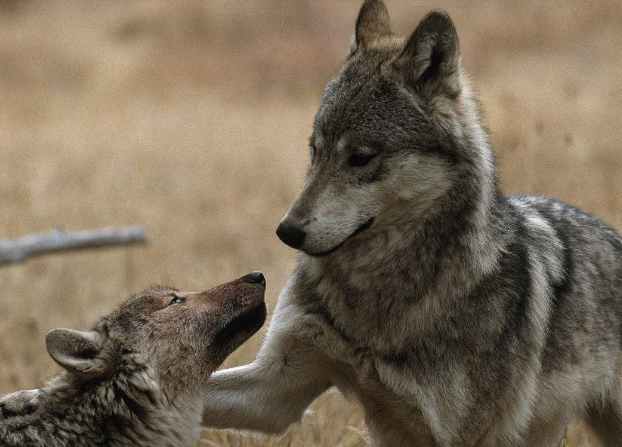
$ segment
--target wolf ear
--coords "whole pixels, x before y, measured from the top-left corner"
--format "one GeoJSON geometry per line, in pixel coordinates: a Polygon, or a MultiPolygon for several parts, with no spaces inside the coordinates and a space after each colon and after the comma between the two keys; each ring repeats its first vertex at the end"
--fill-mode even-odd
{"type": "Polygon", "coordinates": [[[354,54],[359,48],[367,48],[380,38],[393,36],[391,21],[386,6],[382,0],[365,0],[359,12],[356,23],[355,30],[355,34],[350,47],[350,55],[354,54]]]}
{"type": "Polygon", "coordinates": [[[408,83],[422,93],[428,92],[453,96],[457,95],[460,90],[460,61],[458,37],[456,30],[450,17],[443,10],[434,10],[427,14],[412,34],[399,58],[394,63],[396,68],[402,72],[408,83]]]}
{"type": "Polygon", "coordinates": [[[103,346],[103,337],[99,332],[93,331],[84,332],[67,329],[54,329],[47,334],[46,339],[46,343],[47,349],[51,357],[61,366],[70,372],[75,373],[93,375],[98,375],[104,373],[106,369],[106,362],[97,356],[101,353],[103,346]]]}

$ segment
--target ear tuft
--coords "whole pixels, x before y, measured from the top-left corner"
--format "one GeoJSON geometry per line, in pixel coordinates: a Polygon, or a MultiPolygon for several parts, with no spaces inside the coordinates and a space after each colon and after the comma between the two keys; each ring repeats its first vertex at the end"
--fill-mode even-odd
{"type": "Polygon", "coordinates": [[[380,38],[387,37],[393,35],[392,24],[386,6],[382,0],[366,0],[361,7],[356,23],[354,40],[351,45],[350,54],[354,53],[359,48],[367,48],[380,38]]]}
{"type": "Polygon", "coordinates": [[[440,93],[450,96],[456,95],[460,90],[460,61],[458,37],[453,23],[448,14],[441,10],[434,10],[427,14],[415,30],[408,41],[403,52],[394,64],[404,75],[408,83],[420,91],[431,90],[436,94],[440,93]]]}
{"type": "Polygon", "coordinates": [[[105,361],[98,357],[102,350],[103,346],[103,337],[99,332],[93,331],[77,331],[69,329],[54,329],[47,334],[46,339],[46,343],[47,349],[51,357],[61,366],[72,373],[95,375],[99,375],[104,373],[106,369],[106,365],[105,361]]]}

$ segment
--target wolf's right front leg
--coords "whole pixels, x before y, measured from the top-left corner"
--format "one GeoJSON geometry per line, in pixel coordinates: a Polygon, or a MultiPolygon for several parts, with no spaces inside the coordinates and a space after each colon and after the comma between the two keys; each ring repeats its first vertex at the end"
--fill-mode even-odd
{"type": "Polygon", "coordinates": [[[271,362],[260,358],[251,364],[214,373],[204,394],[203,426],[211,428],[224,428],[257,431],[270,434],[278,434],[284,432],[291,424],[300,420],[306,408],[321,394],[331,386],[325,375],[318,374],[321,370],[315,365],[308,365],[292,361],[271,362]]]}
{"type": "Polygon", "coordinates": [[[23,390],[8,394],[0,397],[0,420],[16,416],[29,414],[35,411],[37,406],[38,400],[40,393],[40,389],[36,389],[32,390],[23,390]]]}

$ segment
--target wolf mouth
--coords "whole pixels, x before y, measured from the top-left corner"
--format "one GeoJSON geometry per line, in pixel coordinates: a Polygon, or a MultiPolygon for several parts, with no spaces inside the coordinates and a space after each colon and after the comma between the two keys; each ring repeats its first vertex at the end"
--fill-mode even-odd
{"type": "Polygon", "coordinates": [[[240,334],[244,334],[245,337],[248,338],[260,329],[265,321],[267,313],[266,305],[262,302],[261,304],[243,313],[235,318],[222,329],[220,330],[215,338],[223,341],[228,340],[240,334]]]}
{"type": "Polygon", "coordinates": [[[360,226],[352,233],[345,239],[340,243],[331,249],[327,251],[319,253],[306,253],[309,255],[315,257],[323,257],[329,255],[333,253],[343,246],[347,241],[366,230],[372,225],[374,221],[374,217],[371,217],[364,223],[360,226]]]}

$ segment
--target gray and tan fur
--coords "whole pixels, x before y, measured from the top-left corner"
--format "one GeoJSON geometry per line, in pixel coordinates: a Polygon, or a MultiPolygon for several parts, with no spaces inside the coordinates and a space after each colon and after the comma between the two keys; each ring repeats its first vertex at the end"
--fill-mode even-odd
{"type": "MultiPolygon", "coordinates": [[[[198,438],[203,404],[201,397],[210,375],[228,355],[259,328],[265,319],[264,288],[263,276],[255,273],[204,292],[187,293],[164,287],[156,287],[134,296],[113,313],[100,321],[89,331],[57,329],[47,334],[46,343],[51,356],[64,370],[36,393],[23,393],[14,395],[27,401],[34,397],[32,414],[13,416],[0,421],[0,445],[4,447],[142,447],[191,447],[198,438]]],[[[5,405],[1,413],[10,413],[5,405]]]]}
{"type": "Polygon", "coordinates": [[[288,244],[301,250],[298,266],[281,294],[265,343],[253,364],[214,373],[205,392],[203,425],[278,433],[300,420],[311,401],[333,386],[362,403],[372,446],[463,447],[551,447],[560,440],[568,423],[579,416],[587,419],[608,447],[622,446],[622,238],[600,221],[565,203],[544,198],[503,196],[498,187],[494,157],[479,116],[478,104],[461,69],[456,31],[447,14],[436,10],[426,16],[408,40],[394,35],[385,5],[380,0],[367,0],[360,11],[350,55],[326,89],[315,122],[307,181],[276,233],[288,244]]]}
{"type": "Polygon", "coordinates": [[[568,204],[544,198],[504,196],[498,189],[494,157],[479,116],[478,104],[461,68],[456,30],[447,14],[436,10],[427,15],[407,41],[394,35],[384,3],[373,0],[363,3],[349,57],[324,92],[311,137],[311,156],[306,183],[278,229],[280,239],[302,251],[296,270],[281,295],[267,338],[254,364],[214,374],[207,391],[204,425],[279,432],[300,419],[309,403],[333,385],[363,405],[372,446],[489,446],[551,447],[560,441],[569,422],[578,417],[587,418],[608,447],[622,446],[622,239],[603,223],[568,204]]]}

